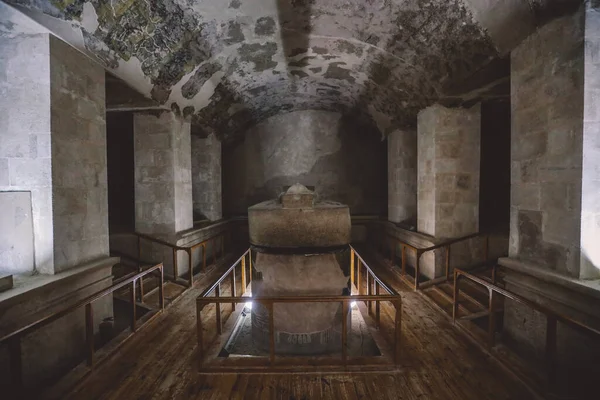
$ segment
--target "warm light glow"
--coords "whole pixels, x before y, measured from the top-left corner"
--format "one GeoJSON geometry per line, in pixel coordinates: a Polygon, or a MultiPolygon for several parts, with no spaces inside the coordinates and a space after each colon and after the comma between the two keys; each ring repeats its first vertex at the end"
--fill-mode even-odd
{"type": "Polygon", "coordinates": [[[245,303],[245,308],[248,308],[250,311],[252,308],[252,302],[250,301],[245,303]]]}
{"type": "Polygon", "coordinates": [[[356,307],[357,303],[358,302],[354,301],[352,303],[351,301],[351,306],[352,308],[356,307]]]}

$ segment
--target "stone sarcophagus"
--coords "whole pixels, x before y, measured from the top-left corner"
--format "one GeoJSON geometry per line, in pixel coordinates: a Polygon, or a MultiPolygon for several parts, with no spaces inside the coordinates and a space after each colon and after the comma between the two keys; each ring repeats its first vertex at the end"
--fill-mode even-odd
{"type": "MultiPolygon", "coordinates": [[[[275,200],[261,203],[248,208],[250,241],[255,253],[252,288],[253,297],[281,297],[326,295],[335,296],[349,293],[349,250],[351,223],[348,206],[342,204],[324,201],[316,203],[314,193],[297,183],[275,200]]],[[[341,350],[342,303],[282,303],[274,305],[275,351],[279,354],[319,354],[341,350]]],[[[269,326],[268,311],[264,306],[254,303],[252,310],[252,334],[255,345],[264,350],[269,350],[269,326]]]]}

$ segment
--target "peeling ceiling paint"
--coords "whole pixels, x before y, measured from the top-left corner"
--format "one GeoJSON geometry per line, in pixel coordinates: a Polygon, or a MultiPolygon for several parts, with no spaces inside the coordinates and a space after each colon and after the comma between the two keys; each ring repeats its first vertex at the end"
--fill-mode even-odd
{"type": "Polygon", "coordinates": [[[397,128],[414,125],[417,112],[440,98],[449,82],[464,80],[499,55],[483,28],[478,25],[462,0],[239,0],[217,1],[183,0],[9,0],[8,3],[26,7],[28,14],[53,30],[72,30],[78,33],[85,51],[93,55],[106,67],[141,92],[169,108],[179,110],[205,133],[215,133],[222,139],[227,139],[270,116],[295,110],[314,109],[352,113],[372,123],[385,135],[397,128]]]}

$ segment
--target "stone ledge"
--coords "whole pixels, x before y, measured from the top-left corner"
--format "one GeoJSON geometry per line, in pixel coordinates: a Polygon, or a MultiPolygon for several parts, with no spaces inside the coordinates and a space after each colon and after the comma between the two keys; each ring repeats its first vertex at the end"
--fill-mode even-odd
{"type": "Polygon", "coordinates": [[[580,280],[562,275],[550,270],[545,270],[534,264],[513,258],[505,257],[498,260],[499,265],[514,271],[528,275],[548,283],[554,284],[579,293],[600,299],[600,280],[586,281],[580,280]]]}
{"type": "Polygon", "coordinates": [[[119,261],[119,257],[108,257],[95,260],[72,269],[53,275],[15,276],[13,289],[0,293],[0,311],[17,304],[30,300],[32,297],[36,297],[42,291],[48,291],[53,290],[60,286],[68,284],[85,276],[89,275],[106,268],[111,268],[119,261]]]}

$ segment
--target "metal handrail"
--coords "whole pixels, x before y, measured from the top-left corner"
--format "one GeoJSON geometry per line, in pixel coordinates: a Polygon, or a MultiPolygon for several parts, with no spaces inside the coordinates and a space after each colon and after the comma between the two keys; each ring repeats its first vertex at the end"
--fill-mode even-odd
{"type": "Polygon", "coordinates": [[[0,336],[0,344],[7,342],[9,349],[9,356],[11,368],[12,381],[17,390],[22,390],[22,384],[21,338],[26,335],[43,327],[61,318],[82,307],[85,307],[85,322],[87,357],[87,364],[92,370],[95,366],[94,353],[94,332],[92,303],[97,300],[131,284],[131,299],[132,305],[131,328],[132,334],[135,334],[141,326],[137,326],[136,307],[136,281],[142,281],[143,277],[156,271],[160,271],[159,302],[159,308],[156,314],[142,324],[145,325],[153,319],[164,310],[163,271],[163,264],[160,263],[142,271],[109,287],[91,295],[73,304],[10,332],[0,336]]]}
{"type": "MultiPolygon", "coordinates": [[[[188,282],[188,287],[192,287],[194,280],[192,253],[195,249],[202,246],[203,250],[202,252],[203,256],[202,269],[206,270],[206,248],[209,243],[213,242],[213,262],[216,264],[218,258],[217,255],[217,240],[220,239],[220,243],[221,257],[225,257],[225,236],[230,234],[230,232],[223,230],[210,237],[192,245],[182,246],[177,245],[144,233],[134,232],[132,233],[137,237],[138,255],[138,259],[141,260],[141,239],[143,239],[168,247],[172,249],[173,270],[173,279],[175,282],[179,278],[177,252],[180,251],[185,251],[188,256],[189,277],[188,282]]],[[[143,297],[143,285],[141,285],[140,289],[143,297]]],[[[141,268],[140,264],[137,269],[141,268]]]]}
{"type": "MultiPolygon", "coordinates": [[[[390,258],[392,262],[395,260],[395,251],[397,242],[401,245],[401,277],[406,280],[406,250],[407,248],[415,252],[415,274],[413,282],[415,291],[425,287],[450,280],[450,246],[454,244],[475,238],[481,237],[485,237],[484,246],[484,252],[483,261],[485,264],[488,260],[490,234],[481,232],[471,234],[457,238],[448,239],[432,246],[424,247],[419,248],[407,243],[388,232],[386,232],[387,237],[392,239],[390,246],[390,258]],[[420,283],[420,259],[423,254],[440,248],[445,248],[445,275],[441,277],[432,279],[424,283],[420,283]]],[[[495,271],[494,269],[492,279],[495,283],[495,271]]]]}
{"type": "Polygon", "coordinates": [[[582,333],[595,336],[600,337],[600,330],[594,328],[586,324],[539,304],[513,293],[486,280],[471,274],[461,269],[454,269],[454,275],[453,306],[452,317],[455,324],[458,315],[459,297],[459,279],[463,277],[487,288],[489,296],[488,309],[488,346],[492,348],[495,344],[495,322],[494,314],[495,310],[494,297],[495,292],[509,299],[546,315],[547,319],[546,344],[547,377],[550,384],[554,384],[556,377],[557,332],[557,322],[559,321],[572,328],[582,333]]]}
{"type": "MultiPolygon", "coordinates": [[[[273,307],[275,303],[303,303],[326,302],[342,302],[342,314],[346,316],[351,301],[365,301],[370,315],[372,311],[372,303],[376,304],[375,317],[377,327],[380,327],[380,301],[390,301],[395,308],[394,359],[397,365],[400,360],[401,309],[401,296],[380,278],[376,276],[374,272],[352,246],[350,246],[351,253],[350,276],[351,283],[355,285],[355,276],[358,295],[347,296],[341,295],[263,297],[253,297],[251,301],[263,304],[268,309],[270,330],[269,336],[270,348],[270,363],[272,367],[275,362],[275,353],[273,307]],[[367,294],[361,294],[362,289],[360,285],[361,267],[365,268],[367,279],[367,294]],[[388,295],[380,295],[381,288],[389,293],[388,295]],[[372,293],[372,285],[375,285],[375,294],[372,293]]],[[[203,323],[201,313],[206,305],[214,303],[216,307],[216,329],[218,334],[222,334],[221,303],[230,303],[234,311],[237,303],[244,303],[248,301],[248,297],[243,297],[247,286],[246,277],[246,257],[248,257],[250,270],[248,283],[250,283],[252,274],[252,256],[251,249],[248,249],[211,285],[196,298],[197,316],[197,326],[199,365],[202,369],[204,354],[204,344],[203,323]],[[220,285],[229,274],[231,278],[231,296],[222,298],[220,285]],[[236,285],[235,268],[241,263],[242,292],[240,296],[236,296],[236,285]],[[208,297],[214,291],[216,297],[208,297]]],[[[342,361],[345,366],[347,362],[347,320],[342,317],[342,361]]]]}

